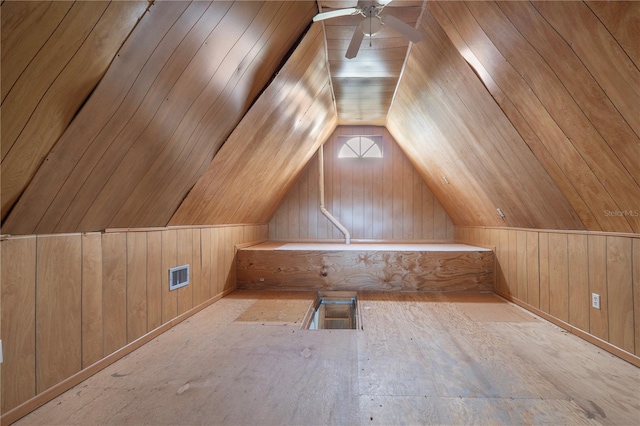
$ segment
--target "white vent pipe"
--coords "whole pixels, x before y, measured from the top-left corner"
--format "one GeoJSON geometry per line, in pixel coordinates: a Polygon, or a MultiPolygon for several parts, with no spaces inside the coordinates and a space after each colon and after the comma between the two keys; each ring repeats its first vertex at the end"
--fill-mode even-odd
{"type": "Polygon", "coordinates": [[[349,231],[327,210],[325,206],[324,183],[324,167],[323,150],[323,146],[321,145],[318,151],[319,171],[320,204],[320,209],[323,214],[344,234],[345,238],[345,244],[350,244],[351,237],[349,231]]]}

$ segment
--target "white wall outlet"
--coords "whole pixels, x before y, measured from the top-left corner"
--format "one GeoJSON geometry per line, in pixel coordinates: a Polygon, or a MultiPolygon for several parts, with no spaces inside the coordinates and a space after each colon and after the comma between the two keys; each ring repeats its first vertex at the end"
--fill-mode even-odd
{"type": "Polygon", "coordinates": [[[596,309],[600,309],[600,295],[595,293],[592,293],[592,307],[596,309]]]}

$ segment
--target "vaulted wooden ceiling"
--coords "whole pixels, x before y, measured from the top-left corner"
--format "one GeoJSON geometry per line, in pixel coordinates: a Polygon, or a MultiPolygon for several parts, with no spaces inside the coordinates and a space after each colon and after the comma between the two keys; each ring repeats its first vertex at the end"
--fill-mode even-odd
{"type": "MultiPolygon", "coordinates": [[[[426,40],[411,46],[394,35],[364,44],[361,54],[351,63],[341,59],[353,29],[350,17],[309,25],[320,6],[312,1],[222,2],[22,2],[4,1],[2,7],[2,233],[22,234],[97,230],[106,228],[251,222],[266,222],[313,153],[339,123],[385,124],[457,225],[493,225],[640,233],[640,109],[640,2],[547,2],[441,1],[397,3],[387,9],[423,31],[426,40]],[[381,59],[394,79],[400,76],[398,86],[365,74],[366,67],[381,67],[381,59]]],[[[320,2],[321,9],[345,6],[341,3],[320,2]]]]}
{"type": "MultiPolygon", "coordinates": [[[[323,21],[327,45],[327,53],[331,74],[331,78],[337,106],[338,122],[342,125],[353,125],[366,124],[385,125],[387,116],[408,51],[409,41],[391,28],[384,26],[372,37],[365,37],[355,58],[347,59],[345,55],[353,35],[360,23],[367,20],[361,15],[355,15],[334,18],[323,21]]],[[[388,4],[380,15],[391,15],[414,27],[422,11],[423,0],[397,0],[388,4]]],[[[319,1],[320,12],[327,12],[362,5],[366,1],[346,0],[338,1],[319,1]]]]}

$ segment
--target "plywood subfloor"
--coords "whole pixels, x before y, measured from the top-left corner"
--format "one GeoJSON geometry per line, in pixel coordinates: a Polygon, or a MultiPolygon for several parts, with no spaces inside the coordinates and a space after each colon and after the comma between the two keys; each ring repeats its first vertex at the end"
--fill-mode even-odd
{"type": "Polygon", "coordinates": [[[491,294],[365,293],[359,296],[363,330],[299,330],[301,306],[314,297],[312,293],[296,298],[289,293],[237,291],[181,324],[24,418],[19,424],[249,424],[253,425],[336,424],[636,424],[640,423],[640,369],[617,358],[491,294]],[[276,311],[292,309],[290,315],[274,315],[266,306],[276,311]]]}

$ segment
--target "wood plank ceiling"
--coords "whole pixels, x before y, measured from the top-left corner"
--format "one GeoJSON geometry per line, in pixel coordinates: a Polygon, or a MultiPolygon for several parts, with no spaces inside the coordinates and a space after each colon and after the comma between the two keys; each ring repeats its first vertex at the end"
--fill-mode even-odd
{"type": "MultiPolygon", "coordinates": [[[[315,2],[267,1],[206,2],[162,1],[153,4],[119,51],[113,50],[111,67],[71,124],[52,119],[51,124],[27,122],[25,129],[36,128],[38,137],[49,137],[49,126],[62,126],[65,131],[51,137],[51,146],[59,136],[54,149],[36,148],[33,143],[25,143],[26,159],[11,164],[13,148],[2,164],[3,216],[13,204],[13,209],[3,223],[2,232],[18,234],[91,231],[114,227],[165,226],[186,195],[209,166],[213,157],[281,66],[281,62],[304,33],[317,9],[315,2]],[[22,180],[22,187],[32,180],[15,205],[13,203],[23,190],[9,191],[12,180],[4,175],[32,161],[34,177],[22,180]]],[[[30,2],[3,2],[2,7],[3,22],[14,7],[17,28],[32,24],[30,2]]],[[[70,9],[83,8],[100,16],[103,9],[123,9],[128,2],[103,3],[78,1],[70,9]]],[[[83,57],[66,65],[76,80],[85,72],[87,59],[83,57]]],[[[57,70],[41,66],[30,78],[39,85],[57,70]]],[[[74,33],[86,17],[79,15],[60,24],[68,33],[74,33]]],[[[44,90],[60,100],[67,95],[66,86],[54,84],[44,90]]],[[[3,132],[3,155],[5,151],[4,123],[15,109],[2,104],[3,132]]],[[[319,133],[317,118],[298,124],[300,130],[309,126],[319,133]]],[[[54,115],[65,108],[65,103],[50,102],[49,107],[54,115]]],[[[45,43],[41,49],[51,55],[58,51],[45,43]]],[[[296,73],[305,88],[304,68],[296,73]]],[[[319,112],[318,117],[327,118],[326,125],[332,130],[332,121],[319,112]]],[[[50,19],[45,6],[41,19],[50,19]]],[[[299,87],[295,79],[286,88],[299,87]]],[[[147,1],[135,3],[146,9],[147,1]]],[[[13,49],[23,48],[19,39],[13,49]]],[[[3,42],[8,30],[2,26],[3,42]]],[[[280,84],[277,76],[271,86],[280,84]]],[[[3,63],[3,89],[5,76],[3,63]]]]}
{"type": "Polygon", "coordinates": [[[388,128],[413,161],[456,224],[595,230],[640,233],[640,75],[638,56],[640,17],[640,2],[473,2],[429,2],[419,29],[427,35],[427,40],[413,46],[387,124],[388,128]],[[504,220],[497,213],[497,207],[506,215],[504,220]]]}
{"type": "MultiPolygon", "coordinates": [[[[366,18],[360,15],[333,18],[323,21],[326,37],[328,58],[340,125],[385,125],[387,116],[409,47],[409,41],[393,30],[385,26],[371,38],[365,37],[356,58],[350,59],[345,58],[346,51],[359,23],[366,18]]],[[[395,0],[385,7],[382,14],[393,15],[414,28],[422,10],[423,0],[395,0]]],[[[357,6],[358,0],[344,0],[334,1],[318,0],[320,12],[324,12],[357,6]]]]}
{"type": "Polygon", "coordinates": [[[427,39],[413,45],[391,30],[384,29],[369,42],[365,38],[359,55],[351,61],[343,57],[360,16],[336,18],[308,27],[319,6],[323,11],[356,6],[356,0],[202,2],[198,1],[114,2],[2,2],[2,232],[18,234],[91,231],[108,228],[268,221],[321,140],[339,124],[385,125],[457,225],[504,226],[639,233],[640,225],[640,2],[450,1],[395,0],[384,10],[425,32],[427,39]],[[279,75],[282,63],[297,42],[310,52],[293,54],[279,75]],[[265,169],[266,157],[274,161],[265,169]]]}

